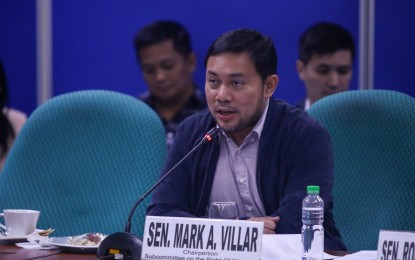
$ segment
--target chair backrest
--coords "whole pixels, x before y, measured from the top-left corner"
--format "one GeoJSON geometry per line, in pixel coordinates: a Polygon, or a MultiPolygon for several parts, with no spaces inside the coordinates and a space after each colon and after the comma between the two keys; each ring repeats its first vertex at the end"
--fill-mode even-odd
{"type": "Polygon", "coordinates": [[[325,126],[332,137],[334,154],[335,185],[333,190],[334,200],[334,207],[333,212],[336,224],[340,231],[343,239],[350,251],[365,250],[373,250],[377,248],[379,230],[415,230],[415,99],[405,94],[387,90],[355,90],[329,96],[315,103],[308,112],[325,126]]]}
{"type": "MultiPolygon", "coordinates": [[[[35,209],[41,211],[38,228],[55,228],[54,236],[69,236],[92,232],[101,232],[107,234],[123,231],[131,208],[136,200],[157,180],[167,152],[164,129],[160,120],[154,111],[141,101],[131,96],[115,92],[102,90],[84,90],[61,95],[53,98],[40,106],[31,114],[19,135],[10,153],[3,171],[0,175],[0,209],[13,208],[35,209]]],[[[133,218],[132,229],[135,234],[141,235],[143,230],[147,200],[137,210],[133,218]]]]}

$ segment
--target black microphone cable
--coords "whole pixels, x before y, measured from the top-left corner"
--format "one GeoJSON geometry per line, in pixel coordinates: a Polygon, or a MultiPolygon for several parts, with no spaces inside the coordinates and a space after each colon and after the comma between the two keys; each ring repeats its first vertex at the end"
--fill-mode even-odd
{"type": "Polygon", "coordinates": [[[172,171],[176,169],[179,165],[199,147],[204,144],[213,140],[214,138],[218,133],[220,129],[216,127],[215,127],[208,131],[200,142],[189,152],[164,175],[147,191],[138,199],[132,208],[128,217],[126,226],[125,227],[125,232],[130,233],[131,231],[131,221],[136,208],[140,204],[141,204],[144,199],[165,179],[169,176],[172,171]]]}
{"type": "Polygon", "coordinates": [[[100,244],[97,251],[97,259],[112,259],[139,260],[141,259],[142,241],[137,237],[131,234],[131,221],[135,210],[146,197],[166,178],[191,154],[202,145],[213,140],[220,130],[219,128],[215,127],[208,131],[205,135],[201,141],[177,163],[165,174],[147,191],[139,198],[133,206],[129,214],[127,222],[125,228],[125,232],[118,232],[110,235],[105,238],[100,244]]]}

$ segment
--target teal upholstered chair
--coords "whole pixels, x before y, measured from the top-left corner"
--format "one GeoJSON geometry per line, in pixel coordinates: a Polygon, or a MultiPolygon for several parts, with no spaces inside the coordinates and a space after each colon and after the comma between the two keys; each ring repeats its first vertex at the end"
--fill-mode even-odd
{"type": "Polygon", "coordinates": [[[393,91],[383,90],[355,90],[329,96],[315,103],[308,111],[314,117],[320,121],[328,130],[332,138],[333,143],[335,171],[334,200],[334,208],[333,212],[336,224],[340,231],[343,239],[350,251],[370,249],[374,251],[377,247],[379,230],[383,229],[404,230],[415,230],[415,99],[405,94],[393,91]]]}
{"type": "MultiPolygon", "coordinates": [[[[4,170],[0,175],[0,208],[20,208],[41,210],[38,228],[55,228],[54,236],[64,236],[75,235],[91,232],[100,232],[108,234],[124,230],[129,212],[134,203],[157,179],[166,155],[165,133],[161,121],[154,111],[145,104],[134,97],[110,91],[98,90],[89,90],[64,94],[53,98],[39,107],[31,114],[15,142],[7,160],[4,170]]],[[[132,222],[133,234],[142,235],[147,201],[137,209],[132,222]]]]}

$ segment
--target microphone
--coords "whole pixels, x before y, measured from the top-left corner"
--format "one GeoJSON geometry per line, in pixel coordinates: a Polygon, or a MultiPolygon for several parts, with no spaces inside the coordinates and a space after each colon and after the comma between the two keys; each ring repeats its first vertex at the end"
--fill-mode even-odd
{"type": "Polygon", "coordinates": [[[199,143],[178,162],[165,174],[149,189],[137,200],[131,209],[128,217],[124,232],[117,232],[106,237],[100,244],[97,251],[97,259],[103,260],[104,259],[122,259],[141,260],[142,241],[137,237],[131,234],[131,221],[135,210],[150,193],[156,188],[188,157],[201,146],[206,143],[212,141],[219,132],[221,128],[215,127],[208,131],[199,143]]]}

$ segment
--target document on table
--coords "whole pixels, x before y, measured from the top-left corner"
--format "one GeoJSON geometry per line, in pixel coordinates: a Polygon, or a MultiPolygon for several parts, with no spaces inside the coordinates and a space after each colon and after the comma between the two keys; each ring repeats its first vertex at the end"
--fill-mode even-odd
{"type": "MultiPolygon", "coordinates": [[[[301,260],[301,247],[302,249],[301,240],[301,234],[278,234],[274,235],[263,235],[262,239],[262,243],[261,260],[277,260],[296,259],[301,260]]],[[[324,253],[324,259],[333,259],[337,256],[332,256],[328,254],[324,253]]]]}
{"type": "Polygon", "coordinates": [[[376,260],[377,252],[378,251],[360,251],[355,253],[347,255],[346,256],[337,258],[336,260],[372,260],[376,260]]]}

